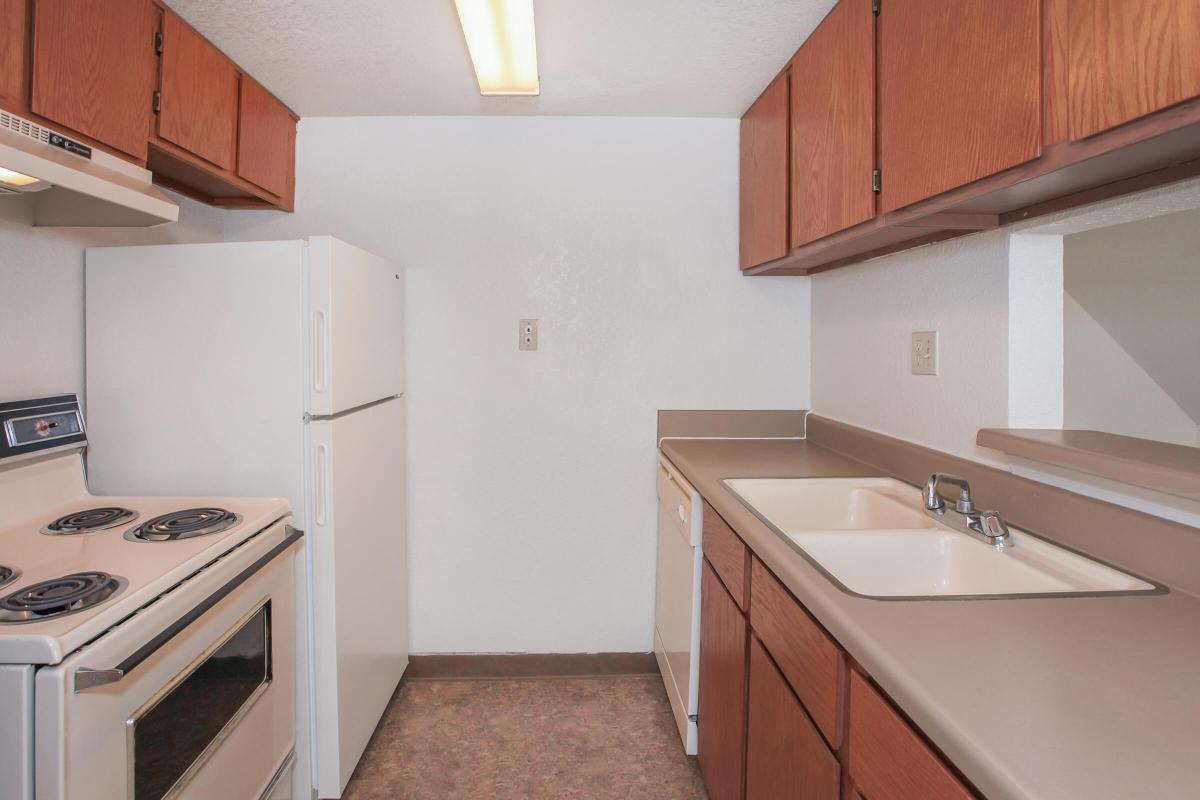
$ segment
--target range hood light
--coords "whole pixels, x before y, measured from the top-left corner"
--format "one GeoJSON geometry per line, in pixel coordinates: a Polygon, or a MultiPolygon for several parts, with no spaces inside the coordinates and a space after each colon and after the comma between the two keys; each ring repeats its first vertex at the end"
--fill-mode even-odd
{"type": "Polygon", "coordinates": [[[0,168],[0,183],[8,186],[17,187],[25,191],[37,191],[45,188],[49,188],[50,184],[28,175],[1,167],[0,168]]]}
{"type": "Polygon", "coordinates": [[[482,95],[539,95],[540,91],[536,51],[533,0],[455,0],[458,15],[482,95]]]}

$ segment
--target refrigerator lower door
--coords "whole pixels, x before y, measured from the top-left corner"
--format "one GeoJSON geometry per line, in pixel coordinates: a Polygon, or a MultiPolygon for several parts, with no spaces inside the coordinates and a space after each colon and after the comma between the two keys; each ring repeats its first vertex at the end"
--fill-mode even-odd
{"type": "Polygon", "coordinates": [[[319,798],[340,797],[408,663],[408,593],[404,453],[404,399],[398,397],[328,420],[308,423],[308,507],[313,625],[312,647],[316,786],[319,798]]]}

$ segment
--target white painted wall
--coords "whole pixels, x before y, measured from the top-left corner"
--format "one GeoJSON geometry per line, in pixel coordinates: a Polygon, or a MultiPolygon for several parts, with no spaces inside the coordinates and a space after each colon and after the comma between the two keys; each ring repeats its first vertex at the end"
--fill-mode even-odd
{"type": "Polygon", "coordinates": [[[162,227],[149,229],[61,229],[32,227],[32,207],[28,198],[10,197],[0,198],[0,401],[83,391],[84,370],[83,293],[84,248],[95,245],[138,244],[219,240],[222,236],[223,212],[172,194],[181,205],[180,222],[162,227]]]}
{"type": "Polygon", "coordinates": [[[1042,234],[1016,234],[1009,237],[1008,276],[1008,428],[1061,428],[1064,423],[1064,323],[1063,236],[1042,234]]]}
{"type": "Polygon", "coordinates": [[[1192,420],[1200,420],[1200,228],[1200,208],[1075,234],[1064,238],[1064,281],[1067,292],[1192,420]]]}
{"type": "Polygon", "coordinates": [[[656,511],[653,484],[655,411],[660,408],[795,408],[808,406],[808,280],[790,278],[743,280],[737,270],[737,121],[598,118],[406,118],[304,119],[299,137],[297,213],[243,212],[227,215],[226,235],[239,240],[330,233],[392,258],[407,269],[412,644],[414,652],[527,651],[648,651],[651,646],[656,511]],[[540,351],[517,352],[517,321],[523,317],[540,318],[540,351]]]}
{"type": "Polygon", "coordinates": [[[1064,297],[1064,427],[1104,431],[1192,446],[1200,446],[1200,430],[1195,422],[1178,404],[1092,315],[1069,294],[1064,297]]]}
{"type": "Polygon", "coordinates": [[[979,427],[1006,426],[1008,415],[1008,269],[1007,232],[995,230],[816,275],[812,280],[812,364],[813,408],[820,414],[966,457],[976,457],[975,436],[979,427]],[[911,332],[937,329],[939,336],[939,376],[912,376],[910,358],[911,332]]]}
{"type": "MultiPolygon", "coordinates": [[[[978,429],[1049,420],[1063,404],[1063,379],[1050,358],[1025,362],[1020,353],[1035,353],[1040,340],[1062,350],[1062,283],[1049,298],[1028,295],[1045,290],[1062,275],[1062,260],[1054,258],[1055,238],[1200,207],[1200,180],[1191,180],[1005,229],[981,233],[817,275],[812,279],[812,407],[818,413],[1128,506],[1200,526],[1200,503],[1023,462],[974,445],[978,429]],[[911,376],[908,345],[912,331],[939,330],[940,376],[911,376]]],[[[1147,322],[1148,307],[1137,301],[1128,306],[1139,311],[1134,323],[1147,322]]]]}

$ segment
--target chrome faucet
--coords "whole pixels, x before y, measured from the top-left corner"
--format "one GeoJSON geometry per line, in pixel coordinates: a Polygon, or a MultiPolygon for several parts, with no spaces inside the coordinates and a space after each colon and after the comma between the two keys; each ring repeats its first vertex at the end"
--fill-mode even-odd
{"type": "Polygon", "coordinates": [[[941,484],[950,484],[958,487],[960,491],[955,506],[957,512],[964,515],[974,513],[975,509],[968,480],[941,472],[932,475],[926,485],[925,490],[925,505],[927,510],[934,511],[944,508],[945,504],[938,491],[941,484]]]}
{"type": "Polygon", "coordinates": [[[1008,527],[998,512],[992,510],[976,511],[968,481],[963,478],[943,473],[935,473],[929,478],[924,491],[924,502],[927,514],[936,519],[943,520],[956,529],[974,536],[1000,549],[1013,544],[1008,527]],[[959,487],[959,496],[953,509],[956,516],[946,517],[947,507],[938,490],[943,483],[959,487]]]}

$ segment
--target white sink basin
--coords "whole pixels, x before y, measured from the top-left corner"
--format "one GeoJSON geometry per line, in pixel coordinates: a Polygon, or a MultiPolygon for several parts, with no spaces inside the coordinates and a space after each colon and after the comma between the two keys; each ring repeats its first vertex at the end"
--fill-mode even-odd
{"type": "Polygon", "coordinates": [[[724,483],[741,501],[814,565],[849,593],[876,598],[947,598],[1159,592],[1158,586],[1062,548],[1013,527],[1010,545],[1002,550],[926,516],[919,490],[891,479],[730,479],[724,483]]]}

